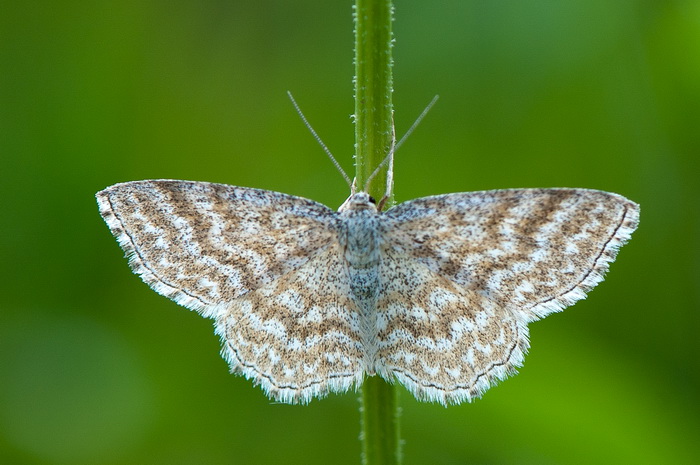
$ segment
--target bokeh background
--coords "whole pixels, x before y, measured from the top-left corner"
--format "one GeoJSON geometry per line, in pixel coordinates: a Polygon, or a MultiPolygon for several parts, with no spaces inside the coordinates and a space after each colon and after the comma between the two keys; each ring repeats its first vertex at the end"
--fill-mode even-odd
{"type": "MultiPolygon", "coordinates": [[[[360,456],[358,394],[334,395],[306,406],[274,405],[246,380],[229,375],[210,322],[154,293],[129,271],[121,251],[98,215],[93,193],[116,182],[152,178],[203,180],[269,189],[304,196],[337,208],[349,193],[346,185],[306,130],[284,93],[291,89],[313,125],[349,172],[353,168],[351,1],[91,1],[1,2],[0,28],[0,464],[357,464],[360,456]]],[[[401,201],[430,194],[511,187],[586,187],[618,192],[642,204],[641,226],[602,284],[577,306],[531,325],[531,351],[520,374],[490,391],[475,403],[447,408],[418,402],[402,391],[405,464],[688,464],[700,461],[699,347],[700,311],[700,2],[695,0],[443,1],[396,0],[395,97],[397,130],[402,133],[436,93],[442,99],[396,156],[396,200],[401,201]]]]}

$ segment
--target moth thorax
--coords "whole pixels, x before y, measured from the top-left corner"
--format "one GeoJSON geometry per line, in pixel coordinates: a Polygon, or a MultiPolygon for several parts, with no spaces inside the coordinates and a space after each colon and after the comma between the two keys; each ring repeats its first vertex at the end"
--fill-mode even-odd
{"type": "Polygon", "coordinates": [[[344,244],[345,257],[351,267],[360,268],[365,268],[374,266],[379,263],[379,255],[378,216],[376,212],[368,209],[352,210],[344,212],[344,244]]]}

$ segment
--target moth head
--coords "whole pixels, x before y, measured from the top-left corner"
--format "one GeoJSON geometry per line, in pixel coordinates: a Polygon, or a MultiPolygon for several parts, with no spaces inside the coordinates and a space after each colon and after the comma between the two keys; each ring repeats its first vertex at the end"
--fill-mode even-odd
{"type": "Polygon", "coordinates": [[[369,210],[373,212],[377,212],[377,204],[375,199],[365,192],[359,192],[353,194],[343,203],[339,209],[340,212],[347,211],[369,210]]]}

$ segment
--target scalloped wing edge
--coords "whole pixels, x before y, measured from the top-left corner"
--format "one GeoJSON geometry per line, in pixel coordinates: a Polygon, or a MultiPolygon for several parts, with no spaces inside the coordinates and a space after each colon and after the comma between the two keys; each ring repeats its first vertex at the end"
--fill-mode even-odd
{"type": "MultiPolygon", "coordinates": [[[[533,316],[525,321],[528,323],[536,321],[556,312],[560,312],[564,309],[587,297],[587,293],[603,281],[611,263],[615,260],[621,247],[627,243],[638,226],[639,222],[639,205],[617,194],[607,193],[621,201],[626,206],[619,224],[615,231],[610,237],[601,251],[592,268],[582,281],[563,294],[524,310],[533,316]]],[[[519,311],[516,315],[523,313],[519,311]]]]}
{"type": "Polygon", "coordinates": [[[137,275],[150,287],[159,294],[165,296],[180,305],[195,311],[205,317],[210,318],[216,317],[216,306],[197,297],[188,294],[164,281],[152,270],[146,265],[137,250],[133,240],[126,230],[121,220],[112,206],[110,198],[111,191],[121,184],[116,184],[97,193],[96,197],[100,213],[102,217],[123,251],[133,272],[137,275]]]}
{"type": "MultiPolygon", "coordinates": [[[[241,375],[248,380],[252,381],[253,385],[261,388],[267,397],[286,404],[308,404],[314,399],[321,399],[332,393],[342,394],[352,389],[357,391],[364,380],[364,370],[359,370],[355,373],[338,374],[324,380],[301,386],[294,386],[290,385],[282,386],[275,384],[272,375],[258,370],[253,366],[246,365],[240,359],[235,350],[228,341],[226,337],[226,327],[218,320],[215,326],[215,333],[220,337],[222,344],[221,355],[228,364],[231,373],[241,375]]],[[[221,303],[221,307],[227,306],[221,303]]],[[[221,313],[226,311],[222,308],[221,313]]]]}
{"type": "Polygon", "coordinates": [[[477,376],[477,381],[467,385],[460,385],[450,388],[441,387],[433,385],[423,385],[417,382],[411,377],[404,373],[395,371],[391,373],[381,372],[378,374],[387,381],[391,383],[398,381],[412,394],[420,401],[433,402],[438,403],[444,406],[455,405],[465,402],[471,402],[483,396],[486,391],[518,373],[518,368],[522,367],[529,348],[529,329],[525,322],[517,321],[519,336],[515,345],[508,359],[503,363],[477,376]]]}

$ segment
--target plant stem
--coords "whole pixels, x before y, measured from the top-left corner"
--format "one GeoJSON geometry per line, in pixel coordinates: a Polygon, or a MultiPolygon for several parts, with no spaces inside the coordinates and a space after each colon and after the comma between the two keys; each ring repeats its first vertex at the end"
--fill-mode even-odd
{"type": "MultiPolygon", "coordinates": [[[[369,176],[388,153],[392,142],[393,113],[392,94],[393,87],[392,68],[392,14],[393,8],[391,0],[356,0],[355,9],[355,123],[356,175],[358,189],[362,189],[369,176]]],[[[385,169],[375,178],[379,181],[368,187],[369,193],[379,200],[385,192],[385,187],[381,183],[385,178],[385,169]]]]}
{"type": "Polygon", "coordinates": [[[396,387],[386,382],[378,376],[366,378],[362,386],[361,407],[362,429],[361,438],[363,446],[362,455],[364,465],[397,465],[401,463],[401,449],[399,425],[399,418],[398,395],[396,387]]]}
{"type": "MultiPolygon", "coordinates": [[[[393,140],[392,67],[392,19],[393,7],[390,0],[355,0],[355,114],[356,183],[358,190],[362,190],[371,174],[389,152],[393,140]]],[[[361,405],[363,457],[363,465],[399,465],[401,460],[399,429],[399,412],[396,388],[377,376],[365,380],[362,388],[361,405]]],[[[386,166],[366,189],[377,200],[381,199],[386,191],[386,166]]]]}

